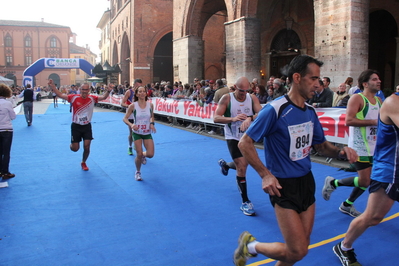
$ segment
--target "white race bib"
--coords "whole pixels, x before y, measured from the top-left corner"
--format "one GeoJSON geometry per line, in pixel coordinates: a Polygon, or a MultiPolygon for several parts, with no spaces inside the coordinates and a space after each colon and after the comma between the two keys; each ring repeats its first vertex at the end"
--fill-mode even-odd
{"type": "Polygon", "coordinates": [[[290,126],[288,128],[290,136],[290,160],[295,161],[300,160],[309,156],[310,151],[312,142],[314,123],[309,121],[305,123],[296,125],[290,126]]]}

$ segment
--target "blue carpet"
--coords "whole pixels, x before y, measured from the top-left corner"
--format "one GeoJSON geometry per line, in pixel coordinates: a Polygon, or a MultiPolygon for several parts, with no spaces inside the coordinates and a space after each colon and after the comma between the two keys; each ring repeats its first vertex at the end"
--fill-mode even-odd
{"type": "MultiPolygon", "coordinates": [[[[80,169],[82,150],[75,153],[69,150],[71,116],[68,105],[59,104],[58,108],[49,107],[45,115],[35,115],[32,127],[27,127],[23,116],[18,116],[14,123],[15,129],[10,170],[16,174],[15,178],[9,181],[9,188],[0,189],[0,246],[1,254],[0,265],[162,265],[179,266],[232,265],[232,256],[239,234],[247,229],[261,241],[282,241],[273,210],[266,194],[261,189],[261,180],[252,168],[248,169],[248,192],[257,212],[256,217],[246,217],[239,209],[241,200],[235,182],[235,172],[231,170],[227,177],[220,174],[217,162],[219,158],[231,159],[224,141],[166,126],[156,124],[157,133],[153,135],[155,143],[155,156],[142,167],[143,182],[134,181],[134,156],[127,156],[127,127],[122,121],[123,114],[119,112],[95,113],[93,117],[93,140],[88,165],[91,171],[85,172],[80,169]]],[[[314,231],[311,238],[313,244],[344,234],[352,218],[338,212],[339,204],[350,194],[351,188],[341,188],[332,194],[332,199],[327,202],[321,198],[320,190],[327,175],[343,178],[352,175],[332,167],[313,163],[313,170],[317,184],[317,210],[314,231]]],[[[364,265],[379,265],[383,256],[385,265],[395,265],[397,259],[386,254],[396,252],[398,233],[397,218],[368,230],[355,244],[358,259],[364,265]]],[[[321,244],[311,250],[306,258],[296,265],[340,265],[331,248],[337,241],[321,244]]],[[[253,265],[270,265],[264,256],[259,256],[249,261],[253,265]]],[[[368,193],[365,193],[356,203],[357,210],[364,211],[368,193]]],[[[395,204],[389,215],[399,212],[399,207],[395,204]]],[[[264,159],[263,151],[259,151],[260,157],[264,159]]]]}

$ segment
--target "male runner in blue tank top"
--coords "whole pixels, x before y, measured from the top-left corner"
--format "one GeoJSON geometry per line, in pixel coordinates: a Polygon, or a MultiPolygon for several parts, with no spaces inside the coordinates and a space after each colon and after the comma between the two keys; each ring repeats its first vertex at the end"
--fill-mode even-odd
{"type": "MultiPolygon", "coordinates": [[[[333,247],[333,251],[339,258],[343,265],[361,265],[357,260],[352,246],[356,239],[362,235],[370,226],[378,225],[391,208],[394,202],[399,200],[399,112],[399,93],[396,92],[385,100],[381,108],[378,124],[377,141],[374,156],[374,161],[371,173],[371,182],[369,188],[370,192],[366,209],[363,214],[352,221],[345,236],[344,240],[333,247]]],[[[392,256],[388,253],[387,256],[392,256]]]]}
{"type": "Polygon", "coordinates": [[[328,157],[346,157],[351,163],[357,159],[357,153],[352,149],[346,146],[342,150],[326,141],[322,127],[314,108],[305,102],[314,95],[319,84],[321,61],[307,55],[299,55],[293,59],[284,72],[291,82],[291,88],[288,94],[280,97],[264,107],[239,142],[239,148],[248,162],[258,173],[262,179],[262,189],[269,194],[285,243],[265,243],[257,242],[249,232],[243,232],[239,239],[239,245],[234,254],[234,261],[237,266],[243,266],[248,258],[255,256],[259,253],[278,261],[275,265],[280,266],[292,265],[301,260],[308,252],[308,248],[315,215],[315,183],[311,169],[310,150],[312,146],[320,153],[328,157]],[[254,146],[254,141],[259,141],[264,138],[266,166],[262,163],[254,146]]]}

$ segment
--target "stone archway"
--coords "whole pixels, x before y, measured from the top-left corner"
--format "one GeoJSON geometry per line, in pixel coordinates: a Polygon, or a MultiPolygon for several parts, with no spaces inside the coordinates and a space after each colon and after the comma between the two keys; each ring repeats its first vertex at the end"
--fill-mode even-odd
{"type": "Polygon", "coordinates": [[[173,51],[172,32],[166,34],[160,39],[155,48],[153,58],[153,82],[159,82],[163,80],[166,81],[173,81],[173,51]]]}
{"type": "Polygon", "coordinates": [[[50,74],[48,79],[52,79],[54,84],[57,86],[58,89],[61,85],[60,82],[61,80],[59,75],[55,73],[51,73],[53,74],[50,74]]]}
{"type": "Polygon", "coordinates": [[[270,65],[269,67],[270,71],[270,75],[277,77],[281,77],[281,69],[286,65],[296,56],[300,53],[301,46],[301,42],[299,37],[297,33],[293,30],[284,29],[279,32],[276,35],[273,39],[270,49],[271,53],[270,65]]]}
{"type": "Polygon", "coordinates": [[[382,84],[381,89],[384,89],[386,95],[391,93],[395,85],[395,74],[398,69],[396,69],[397,48],[398,26],[393,16],[387,10],[378,10],[370,13],[369,20],[369,54],[368,67],[379,71],[382,84]]]}
{"type": "Polygon", "coordinates": [[[120,62],[121,74],[121,78],[120,82],[122,85],[126,81],[130,84],[132,84],[132,80],[130,77],[130,68],[132,60],[131,61],[129,40],[127,35],[125,31],[122,39],[121,50],[120,62]]]}

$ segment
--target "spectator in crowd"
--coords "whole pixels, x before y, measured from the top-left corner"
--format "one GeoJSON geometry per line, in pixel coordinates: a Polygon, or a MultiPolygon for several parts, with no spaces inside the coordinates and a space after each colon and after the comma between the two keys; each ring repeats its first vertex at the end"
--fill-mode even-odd
{"type": "Polygon", "coordinates": [[[10,173],[9,168],[10,157],[11,145],[12,147],[13,131],[12,120],[16,119],[16,115],[11,102],[5,99],[12,97],[12,90],[8,86],[4,84],[0,84],[0,168],[0,176],[4,180],[15,177],[15,174],[10,173]]]}
{"type": "Polygon", "coordinates": [[[258,79],[257,78],[253,78],[252,83],[254,88],[256,88],[256,87],[259,83],[258,84],[258,79]]]}
{"type": "Polygon", "coordinates": [[[259,99],[259,103],[262,104],[266,104],[267,102],[268,95],[264,86],[260,84],[257,85],[255,90],[256,94],[255,94],[258,99],[259,99]]]}
{"type": "Polygon", "coordinates": [[[338,88],[336,92],[334,93],[332,107],[342,106],[342,101],[348,94],[349,85],[345,84],[346,83],[341,83],[338,88]]]}
{"type": "Polygon", "coordinates": [[[164,90],[162,94],[162,97],[165,98],[171,98],[172,96],[173,90],[173,86],[168,84],[164,86],[164,90]]]}
{"type": "Polygon", "coordinates": [[[331,91],[328,87],[324,87],[325,82],[321,80],[319,80],[319,86],[316,87],[315,91],[315,95],[308,101],[312,106],[316,108],[323,107],[332,107],[333,97],[333,91],[331,91]]]}
{"type": "Polygon", "coordinates": [[[153,93],[154,89],[152,88],[151,84],[147,84],[146,86],[147,92],[147,96],[149,97],[153,97],[153,93]]]}
{"type": "Polygon", "coordinates": [[[217,87],[213,100],[213,102],[218,103],[222,96],[228,93],[229,93],[229,88],[225,86],[222,79],[217,79],[216,82],[215,86],[217,86],[217,87]]]}
{"type": "Polygon", "coordinates": [[[324,89],[328,89],[327,88],[329,89],[329,84],[330,86],[331,81],[329,77],[323,77],[323,78],[322,80],[324,89]]]}
{"type": "Polygon", "coordinates": [[[178,90],[179,92],[179,84],[180,83],[176,82],[173,84],[173,88],[171,97],[174,97],[177,92],[178,90]]]}
{"type": "Polygon", "coordinates": [[[399,83],[396,87],[395,92],[399,92],[399,83]]]}
{"type": "Polygon", "coordinates": [[[274,93],[272,88],[269,88],[267,91],[267,96],[266,103],[271,103],[269,102],[273,101],[273,97],[274,93]]]}
{"type": "Polygon", "coordinates": [[[353,82],[353,78],[351,77],[347,77],[347,78],[344,83],[350,87],[351,89],[353,82]]]}
{"type": "Polygon", "coordinates": [[[286,88],[283,85],[281,79],[277,78],[276,77],[273,81],[273,100],[286,94],[287,92],[286,88]]]}
{"type": "Polygon", "coordinates": [[[34,93],[31,87],[31,84],[27,84],[26,89],[19,94],[18,97],[21,98],[23,97],[23,105],[25,117],[26,121],[28,126],[31,126],[33,117],[33,109],[34,93]]]}
{"type": "MultiPolygon", "coordinates": [[[[130,107],[129,106],[133,101],[134,94],[134,90],[139,87],[142,86],[142,80],[138,78],[139,79],[135,79],[133,84],[133,88],[131,87],[126,91],[124,96],[122,100],[121,106],[126,108],[130,107]]],[[[128,127],[128,133],[129,131],[128,140],[128,155],[133,155],[133,151],[132,144],[133,144],[132,131],[131,127],[128,127]]],[[[130,119],[131,123],[134,123],[133,119],[134,119],[133,115],[131,115],[129,119],[130,119]]]]}
{"type": "Polygon", "coordinates": [[[180,99],[184,99],[186,97],[183,87],[183,85],[179,84],[178,86],[178,90],[174,93],[173,98],[180,99]]]}
{"type": "Polygon", "coordinates": [[[185,97],[185,98],[189,98],[189,96],[193,93],[194,87],[194,86],[187,83],[186,82],[183,86],[183,90],[185,97]]]}
{"type": "Polygon", "coordinates": [[[212,102],[214,97],[214,95],[216,91],[215,81],[214,80],[210,80],[209,83],[209,87],[205,89],[205,94],[206,92],[205,99],[205,103],[208,104],[212,102]]]}

